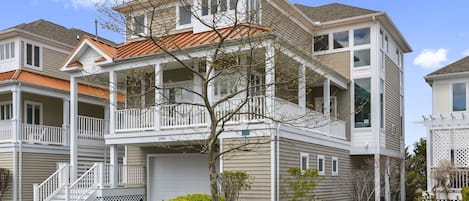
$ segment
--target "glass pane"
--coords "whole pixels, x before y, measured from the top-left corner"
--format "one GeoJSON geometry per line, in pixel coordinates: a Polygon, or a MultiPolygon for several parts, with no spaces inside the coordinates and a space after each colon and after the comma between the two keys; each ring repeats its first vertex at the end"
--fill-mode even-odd
{"type": "Polygon", "coordinates": [[[354,45],[358,45],[369,44],[370,42],[370,28],[364,28],[360,29],[354,30],[354,45]]]}
{"type": "Polygon", "coordinates": [[[218,1],[219,0],[211,0],[211,8],[210,6],[211,12],[209,13],[213,14],[217,13],[218,1]]]}
{"type": "Polygon", "coordinates": [[[367,50],[360,50],[354,51],[354,67],[369,66],[370,64],[370,49],[365,49],[367,50]]]}
{"type": "Polygon", "coordinates": [[[337,161],[335,160],[333,160],[333,172],[337,172],[337,161]]]}
{"type": "Polygon", "coordinates": [[[0,60],[4,60],[5,59],[4,54],[4,45],[0,45],[0,60]]]}
{"type": "Polygon", "coordinates": [[[10,49],[11,53],[10,54],[12,59],[13,58],[15,57],[15,43],[13,42],[12,41],[10,47],[11,51],[10,49]]]}
{"type": "Polygon", "coordinates": [[[33,120],[33,106],[29,104],[27,104],[27,106],[26,111],[27,109],[26,122],[28,124],[32,124],[33,120]]]}
{"type": "Polygon", "coordinates": [[[466,84],[464,83],[456,83],[458,84],[453,84],[453,111],[465,111],[466,109],[466,84]]]}
{"type": "Polygon", "coordinates": [[[208,0],[202,0],[202,14],[203,16],[208,15],[208,0]]]}
{"type": "Polygon", "coordinates": [[[5,45],[5,51],[6,55],[5,53],[5,59],[9,59],[10,57],[10,44],[8,43],[6,44],[5,45]]]}
{"type": "Polygon", "coordinates": [[[32,46],[31,44],[27,44],[26,47],[26,62],[28,65],[32,65],[32,53],[33,49],[32,51],[32,46]]]}
{"type": "Polygon", "coordinates": [[[9,105],[5,105],[5,120],[11,119],[12,115],[11,104],[7,104],[9,105]]]}
{"type": "Polygon", "coordinates": [[[5,120],[6,119],[5,116],[6,112],[5,111],[5,105],[1,105],[0,108],[0,120],[5,120]]]}
{"type": "Polygon", "coordinates": [[[139,15],[141,16],[135,16],[134,19],[133,23],[134,27],[134,32],[135,34],[144,33],[144,25],[145,25],[144,23],[145,19],[144,15],[139,15]]]}
{"type": "Polygon", "coordinates": [[[229,8],[230,10],[234,10],[236,8],[238,0],[231,0],[229,1],[230,3],[229,8]]]}
{"type": "Polygon", "coordinates": [[[40,48],[38,46],[34,46],[34,66],[39,67],[40,65],[40,48]]]}
{"type": "Polygon", "coordinates": [[[338,32],[333,34],[334,49],[343,48],[348,47],[349,46],[349,42],[348,31],[343,31],[345,32],[338,32]]]}
{"type": "Polygon", "coordinates": [[[323,160],[324,159],[320,158],[318,160],[318,171],[323,171],[323,160]]]}
{"type": "Polygon", "coordinates": [[[329,43],[328,45],[329,38],[328,40],[328,35],[323,35],[319,36],[315,36],[314,39],[314,51],[318,51],[327,50],[329,49],[329,43]]]}
{"type": "Polygon", "coordinates": [[[191,22],[191,6],[189,5],[185,5],[187,6],[183,6],[179,7],[179,25],[183,25],[190,24],[191,22]]]}
{"type": "Polygon", "coordinates": [[[371,93],[370,78],[365,78],[361,79],[356,79],[355,82],[354,90],[355,96],[355,128],[366,127],[371,127],[371,93]]]}
{"type": "Polygon", "coordinates": [[[384,128],[384,80],[380,79],[380,128],[384,128]]]}
{"type": "Polygon", "coordinates": [[[223,11],[227,11],[227,0],[220,0],[220,10],[223,11]]]}
{"type": "Polygon", "coordinates": [[[39,105],[35,105],[34,108],[34,124],[39,125],[40,123],[40,107],[39,105]]]}
{"type": "Polygon", "coordinates": [[[302,156],[301,159],[301,168],[302,170],[306,170],[307,168],[307,157],[306,156],[302,156]]]}

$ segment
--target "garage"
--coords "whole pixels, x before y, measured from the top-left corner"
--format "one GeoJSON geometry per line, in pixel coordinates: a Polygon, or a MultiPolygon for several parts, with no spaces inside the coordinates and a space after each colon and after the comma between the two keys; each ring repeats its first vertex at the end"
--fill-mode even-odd
{"type": "Polygon", "coordinates": [[[156,201],[167,200],[182,195],[196,193],[202,193],[209,194],[210,192],[209,184],[208,163],[207,156],[199,154],[159,154],[149,156],[149,176],[147,193],[148,197],[148,200],[152,200],[156,201]]]}

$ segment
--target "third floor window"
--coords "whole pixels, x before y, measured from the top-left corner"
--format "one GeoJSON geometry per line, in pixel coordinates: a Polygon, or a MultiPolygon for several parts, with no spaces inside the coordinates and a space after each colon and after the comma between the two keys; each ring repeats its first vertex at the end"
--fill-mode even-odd
{"type": "Polygon", "coordinates": [[[41,49],[39,46],[28,43],[26,45],[26,65],[32,67],[40,68],[41,66],[41,49]]]}
{"type": "Polygon", "coordinates": [[[145,15],[137,15],[139,16],[134,16],[132,19],[132,29],[133,27],[132,34],[134,35],[145,34],[145,15]]]}
{"type": "Polygon", "coordinates": [[[456,84],[452,84],[452,110],[455,111],[466,111],[466,83],[454,83],[456,84]]]}
{"type": "Polygon", "coordinates": [[[228,11],[229,10],[234,10],[236,7],[236,2],[237,4],[238,0],[202,0],[202,16],[206,16],[206,15],[219,13],[228,11]]]}

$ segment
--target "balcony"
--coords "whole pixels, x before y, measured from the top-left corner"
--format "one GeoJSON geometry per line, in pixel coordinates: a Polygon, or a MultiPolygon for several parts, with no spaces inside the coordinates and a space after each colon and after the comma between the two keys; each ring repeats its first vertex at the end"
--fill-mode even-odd
{"type": "MultiPolygon", "coordinates": [[[[38,125],[22,123],[18,133],[15,133],[15,125],[13,120],[0,121],[0,143],[9,143],[13,142],[15,137],[18,136],[18,141],[29,144],[51,145],[60,146],[69,146],[69,132],[64,127],[60,127],[44,125],[38,125]]],[[[103,144],[104,128],[104,120],[98,118],[83,116],[78,116],[78,138],[80,144],[93,143],[103,144]]]]}
{"type": "Polygon", "coordinates": [[[461,197],[461,189],[469,185],[469,168],[455,168],[447,172],[438,172],[434,167],[431,171],[430,185],[430,189],[436,188],[437,199],[442,199],[447,198],[451,200],[459,200],[461,197]],[[438,184],[437,177],[445,177],[444,186],[445,184],[448,191],[448,195],[447,196],[442,186],[438,184]]]}

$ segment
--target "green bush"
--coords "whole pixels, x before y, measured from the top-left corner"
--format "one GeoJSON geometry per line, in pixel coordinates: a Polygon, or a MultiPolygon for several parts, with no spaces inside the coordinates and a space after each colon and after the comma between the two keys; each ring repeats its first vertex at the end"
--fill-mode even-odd
{"type": "Polygon", "coordinates": [[[462,198],[462,201],[469,201],[469,186],[467,186],[461,189],[462,198]]]}
{"type": "MultiPolygon", "coordinates": [[[[211,195],[205,194],[189,194],[187,195],[179,196],[175,198],[168,200],[169,201],[211,201],[211,195]]],[[[219,201],[224,201],[224,198],[220,196],[219,201]]]]}

